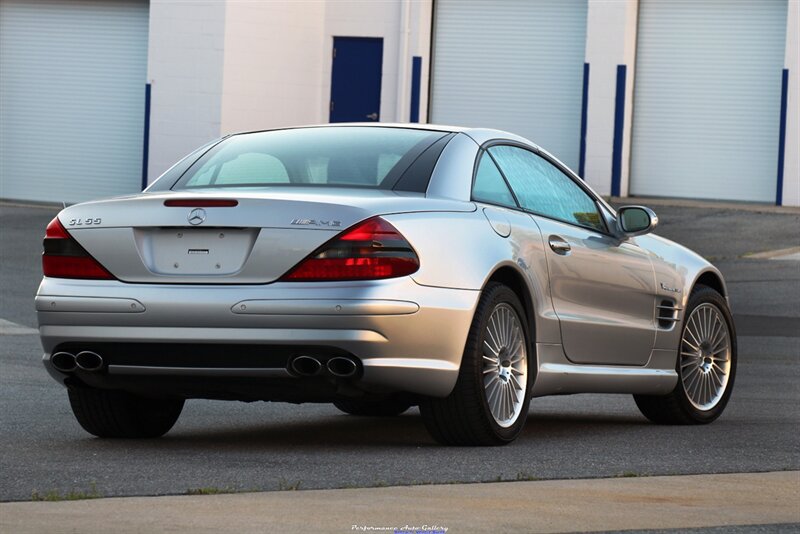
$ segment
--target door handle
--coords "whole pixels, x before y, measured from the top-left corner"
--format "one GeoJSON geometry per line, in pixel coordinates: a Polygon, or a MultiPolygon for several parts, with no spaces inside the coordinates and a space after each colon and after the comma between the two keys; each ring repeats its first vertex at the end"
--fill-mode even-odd
{"type": "Polygon", "coordinates": [[[549,245],[552,250],[556,253],[562,255],[567,255],[571,251],[571,247],[569,243],[561,237],[557,236],[549,236],[549,245]]]}
{"type": "Polygon", "coordinates": [[[374,121],[378,119],[378,114],[377,112],[373,112],[373,113],[366,115],[366,118],[374,121]]]}

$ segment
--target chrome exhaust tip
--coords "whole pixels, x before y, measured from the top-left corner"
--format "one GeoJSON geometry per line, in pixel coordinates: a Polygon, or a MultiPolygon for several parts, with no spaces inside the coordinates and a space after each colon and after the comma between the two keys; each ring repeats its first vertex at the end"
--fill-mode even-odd
{"type": "Polygon", "coordinates": [[[354,376],[358,369],[356,362],[349,358],[343,357],[333,357],[327,363],[327,368],[330,373],[336,377],[345,378],[354,376]]]}
{"type": "Polygon", "coordinates": [[[73,354],[66,352],[57,352],[51,356],[50,361],[51,365],[57,370],[63,373],[69,373],[75,371],[77,367],[76,358],[73,354]]]}
{"type": "Polygon", "coordinates": [[[103,358],[99,355],[90,351],[82,351],[75,356],[75,361],[78,367],[83,370],[93,372],[102,369],[103,365],[103,358]]]}
{"type": "Polygon", "coordinates": [[[290,369],[299,376],[313,376],[319,373],[322,367],[322,365],[320,361],[314,357],[301,355],[292,359],[290,363],[290,369]]]}

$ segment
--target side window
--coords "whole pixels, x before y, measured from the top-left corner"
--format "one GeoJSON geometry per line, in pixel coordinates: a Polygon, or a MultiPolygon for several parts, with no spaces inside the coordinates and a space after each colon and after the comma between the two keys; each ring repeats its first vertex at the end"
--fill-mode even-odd
{"type": "Polygon", "coordinates": [[[512,146],[497,146],[489,148],[489,152],[493,155],[523,208],[545,216],[604,232],[606,228],[594,200],[569,177],[548,161],[530,151],[512,146]]]}
{"type": "Polygon", "coordinates": [[[516,208],[516,203],[506,183],[492,159],[484,152],[480,158],[476,174],[472,195],[473,200],[506,206],[516,208]]]}

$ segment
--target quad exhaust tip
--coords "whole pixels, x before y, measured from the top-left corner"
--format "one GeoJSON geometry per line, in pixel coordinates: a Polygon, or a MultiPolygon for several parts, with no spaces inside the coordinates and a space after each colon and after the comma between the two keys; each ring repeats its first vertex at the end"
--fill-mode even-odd
{"type": "Polygon", "coordinates": [[[77,366],[81,370],[93,372],[98,371],[103,368],[103,358],[96,353],[89,351],[82,351],[76,355],[74,359],[77,366]]]}
{"type": "Polygon", "coordinates": [[[66,352],[57,352],[51,356],[50,362],[55,369],[64,373],[69,373],[75,371],[77,367],[76,358],[73,354],[66,352]]]}
{"type": "Polygon", "coordinates": [[[346,357],[334,357],[330,359],[324,364],[318,359],[314,357],[305,355],[300,355],[292,359],[289,364],[290,370],[296,375],[305,377],[316,376],[325,369],[332,375],[339,378],[348,378],[354,376],[358,370],[358,365],[353,359],[346,357]]]}
{"type": "Polygon", "coordinates": [[[300,355],[291,360],[290,366],[291,370],[298,375],[303,376],[313,376],[319,373],[322,367],[321,362],[315,358],[310,356],[300,355]]]}
{"type": "Polygon", "coordinates": [[[352,359],[344,357],[333,357],[327,363],[327,368],[330,373],[336,377],[345,378],[354,376],[358,369],[357,364],[352,359]]]}

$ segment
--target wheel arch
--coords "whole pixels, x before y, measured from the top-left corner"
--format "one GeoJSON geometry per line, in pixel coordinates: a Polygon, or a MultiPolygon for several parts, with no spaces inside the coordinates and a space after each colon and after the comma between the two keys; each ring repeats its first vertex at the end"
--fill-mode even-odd
{"type": "Polygon", "coordinates": [[[492,282],[500,283],[510,288],[518,297],[523,305],[526,315],[526,320],[531,338],[530,343],[535,347],[536,339],[536,310],[531,288],[524,274],[515,266],[508,264],[503,264],[496,267],[494,271],[488,277],[481,290],[485,289],[486,285],[492,282]]]}
{"type": "Polygon", "coordinates": [[[710,287],[718,292],[728,301],[728,291],[724,279],[718,270],[709,268],[698,273],[693,282],[690,289],[692,291],[699,285],[710,287]]]}

